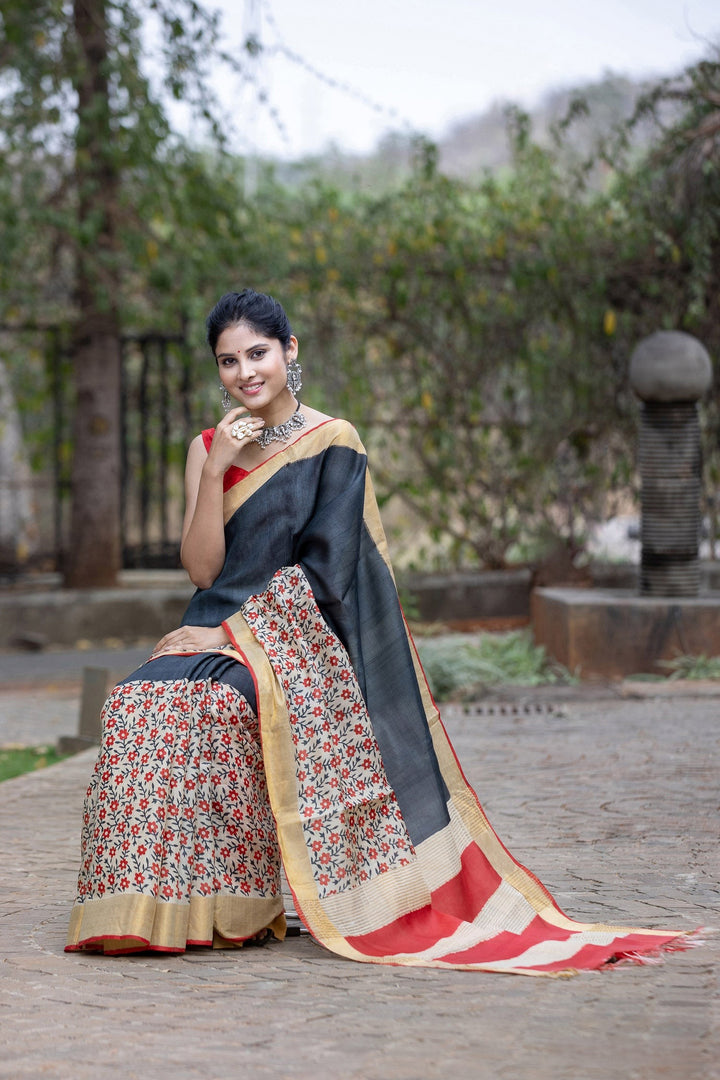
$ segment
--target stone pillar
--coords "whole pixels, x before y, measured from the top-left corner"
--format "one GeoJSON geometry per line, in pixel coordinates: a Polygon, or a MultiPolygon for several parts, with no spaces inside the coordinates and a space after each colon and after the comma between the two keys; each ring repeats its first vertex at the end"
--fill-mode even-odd
{"type": "Polygon", "coordinates": [[[0,573],[13,574],[20,570],[37,545],[37,530],[32,495],[32,477],[23,441],[20,418],[11,388],[9,376],[4,364],[0,359],[0,573]]]}
{"type": "Polygon", "coordinates": [[[641,511],[641,558],[640,593],[652,596],[697,596],[699,589],[698,549],[701,525],[701,454],[697,402],[712,382],[712,367],[707,351],[697,339],[683,332],[659,331],[642,340],[631,355],[630,383],[642,402],[639,441],[639,465],[642,482],[641,511]]]}

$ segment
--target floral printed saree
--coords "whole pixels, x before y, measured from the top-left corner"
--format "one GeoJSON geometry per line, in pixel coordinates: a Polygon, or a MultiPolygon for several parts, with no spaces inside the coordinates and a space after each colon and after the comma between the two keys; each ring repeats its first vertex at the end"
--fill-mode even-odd
{"type": "Polygon", "coordinates": [[[363,447],[350,424],[332,419],[313,429],[251,472],[232,477],[225,494],[226,561],[212,588],[197,591],[183,619],[188,625],[224,625],[232,642],[225,650],[153,658],[112,692],[105,707],[103,743],[84,806],[81,873],[67,948],[121,952],[151,948],[178,952],[192,944],[240,945],[268,927],[278,939],[286,932],[279,878],[281,861],[300,917],[317,942],[343,957],[374,963],[466,968],[534,974],[562,974],[683,946],[688,939],[676,931],[578,923],[563,914],[542,884],[510,855],[493,830],[460,768],[432,700],[399,604],[363,447]]]}

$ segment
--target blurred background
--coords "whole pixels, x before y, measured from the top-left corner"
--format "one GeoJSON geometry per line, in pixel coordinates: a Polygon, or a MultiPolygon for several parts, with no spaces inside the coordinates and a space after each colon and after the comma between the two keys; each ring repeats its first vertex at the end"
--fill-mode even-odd
{"type": "MultiPolygon", "coordinates": [[[[6,585],[52,571],[76,587],[115,584],[120,569],[177,567],[186,443],[221,415],[214,363],[203,341],[205,315],[221,293],[250,285],[280,298],[300,340],[305,402],[352,420],[366,442],[396,565],[407,571],[523,567],[564,579],[594,557],[637,559],[636,403],[626,381],[629,356],[638,340],[657,329],[687,329],[716,357],[720,340],[720,14],[706,0],[610,0],[589,10],[567,0],[433,3],[260,0],[201,4],[185,0],[89,0],[30,4],[0,0],[0,567],[6,585]]],[[[717,380],[702,406],[704,553],[714,558],[717,520],[719,402],[717,380]]]]}

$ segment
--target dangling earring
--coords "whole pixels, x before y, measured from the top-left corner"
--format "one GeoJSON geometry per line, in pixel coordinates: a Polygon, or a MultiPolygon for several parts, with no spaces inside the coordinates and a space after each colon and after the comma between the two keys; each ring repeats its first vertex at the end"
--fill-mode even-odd
{"type": "Polygon", "coordinates": [[[295,357],[287,364],[287,387],[293,395],[297,395],[302,388],[302,369],[295,357]]]}
{"type": "Polygon", "coordinates": [[[233,400],[230,395],[227,389],[220,383],[220,388],[222,391],[222,395],[221,399],[223,408],[226,413],[233,407],[233,400]]]}

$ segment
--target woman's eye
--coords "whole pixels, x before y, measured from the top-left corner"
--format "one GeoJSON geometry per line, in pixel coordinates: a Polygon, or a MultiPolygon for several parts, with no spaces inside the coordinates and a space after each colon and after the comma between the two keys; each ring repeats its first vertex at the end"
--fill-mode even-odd
{"type": "Polygon", "coordinates": [[[235,363],[235,358],[231,357],[226,357],[221,361],[222,365],[226,367],[231,365],[235,363]]]}
{"type": "Polygon", "coordinates": [[[257,350],[253,352],[251,359],[255,360],[259,360],[263,358],[265,354],[266,350],[257,350]]]}

